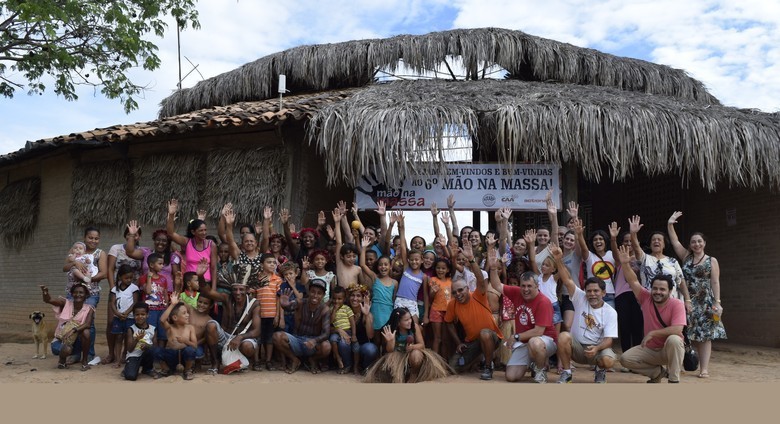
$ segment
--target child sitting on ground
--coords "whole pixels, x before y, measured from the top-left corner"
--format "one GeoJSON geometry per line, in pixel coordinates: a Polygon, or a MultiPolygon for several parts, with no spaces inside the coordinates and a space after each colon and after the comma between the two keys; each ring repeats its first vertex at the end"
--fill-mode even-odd
{"type": "Polygon", "coordinates": [[[125,339],[125,343],[128,351],[126,364],[122,375],[126,380],[135,381],[141,369],[146,375],[154,376],[154,370],[153,366],[155,350],[155,327],[149,324],[147,320],[149,311],[148,305],[144,303],[137,303],[133,306],[134,324],[127,329],[125,339]]]}
{"type": "MultiPolygon", "coordinates": [[[[344,366],[344,363],[338,347],[341,342],[351,347],[352,332],[355,327],[355,322],[354,313],[351,307],[345,304],[346,294],[346,290],[340,286],[333,287],[331,298],[332,305],[331,312],[331,334],[330,336],[331,350],[338,367],[338,374],[346,374],[350,370],[344,366]]],[[[351,348],[344,351],[351,352],[351,348]]]]}
{"type": "Polygon", "coordinates": [[[158,348],[154,358],[160,362],[161,372],[154,374],[155,378],[169,375],[171,369],[176,369],[176,373],[184,371],[182,375],[185,380],[193,380],[193,365],[196,354],[197,344],[197,339],[194,327],[189,322],[190,315],[186,305],[180,301],[178,294],[174,294],[170,300],[170,304],[161,317],[160,321],[168,336],[166,348],[158,348]]]}

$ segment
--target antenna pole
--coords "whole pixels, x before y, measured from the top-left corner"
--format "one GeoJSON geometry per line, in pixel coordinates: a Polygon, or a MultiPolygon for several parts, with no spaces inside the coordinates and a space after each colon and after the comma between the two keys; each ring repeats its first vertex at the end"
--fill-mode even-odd
{"type": "Polygon", "coordinates": [[[182,79],[181,70],[182,70],[181,63],[181,55],[180,32],[180,24],[177,18],[177,45],[178,67],[178,77],[177,90],[181,90],[182,83],[182,79]]]}

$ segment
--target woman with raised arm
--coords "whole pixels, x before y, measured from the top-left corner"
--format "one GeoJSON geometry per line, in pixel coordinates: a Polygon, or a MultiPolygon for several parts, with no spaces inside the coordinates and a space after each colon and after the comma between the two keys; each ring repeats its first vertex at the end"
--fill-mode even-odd
{"type": "Polygon", "coordinates": [[[590,250],[584,238],[584,226],[581,231],[578,234],[578,242],[587,273],[586,278],[596,276],[605,282],[606,286],[606,294],[604,297],[604,301],[614,308],[615,290],[613,280],[616,273],[615,261],[613,257],[613,252],[607,249],[607,244],[609,237],[605,231],[601,230],[597,230],[590,234],[590,250]]]}
{"type": "MultiPolygon", "coordinates": [[[[631,348],[641,344],[644,337],[644,321],[641,309],[636,297],[626,279],[622,264],[618,263],[615,278],[615,301],[618,318],[618,332],[622,352],[626,352],[631,348]]],[[[631,248],[630,232],[623,232],[622,237],[620,227],[613,221],[609,227],[611,248],[613,252],[617,252],[619,247],[618,243],[628,249],[630,254],[629,266],[637,276],[640,271],[640,263],[636,258],[634,252],[631,248]]],[[[628,368],[621,368],[621,372],[629,372],[628,368]]]]}
{"type": "Polygon", "coordinates": [[[247,264],[250,268],[250,275],[247,283],[251,288],[260,285],[259,275],[263,270],[263,266],[262,255],[258,249],[257,241],[254,234],[250,233],[245,233],[241,238],[241,249],[235,241],[233,234],[233,226],[235,222],[235,211],[227,205],[222,209],[222,215],[225,225],[225,232],[226,242],[229,246],[230,256],[237,264],[247,264]]]}
{"type": "MultiPolygon", "coordinates": [[[[578,237],[573,225],[572,230],[565,227],[558,227],[566,230],[563,235],[561,242],[561,247],[563,254],[563,262],[567,269],[573,281],[579,285],[580,283],[580,273],[582,261],[582,254],[580,245],[576,242],[578,237]]],[[[570,331],[574,318],[575,309],[570,297],[569,291],[566,285],[563,284],[561,294],[561,306],[563,318],[563,323],[562,327],[564,331],[570,331]]],[[[569,216],[574,218],[574,222],[579,223],[578,216],[578,207],[577,203],[572,201],[567,209],[569,216]]]]}
{"type": "Polygon", "coordinates": [[[197,266],[201,259],[206,259],[208,265],[208,269],[204,275],[205,282],[213,283],[212,289],[216,290],[217,270],[218,259],[217,254],[218,247],[210,240],[206,238],[208,232],[205,221],[196,218],[188,223],[186,237],[178,234],[175,230],[175,221],[178,210],[178,203],[177,199],[171,199],[167,205],[168,211],[166,228],[167,232],[173,241],[181,246],[186,262],[184,272],[196,272],[197,266]]]}
{"type": "Polygon", "coordinates": [[[663,232],[655,231],[650,235],[650,247],[651,253],[647,254],[642,250],[638,240],[637,234],[643,226],[640,222],[640,216],[634,215],[629,219],[631,238],[631,243],[636,257],[640,262],[640,281],[644,287],[649,289],[655,275],[662,274],[671,276],[675,284],[675,288],[670,295],[679,299],[685,299],[686,312],[690,314],[691,308],[691,301],[687,287],[680,264],[675,258],[665,255],[664,251],[666,247],[666,238],[663,232]]]}
{"type": "Polygon", "coordinates": [[[688,336],[696,349],[700,360],[700,371],[698,378],[709,378],[708,367],[711,356],[711,341],[718,339],[727,339],[726,332],[721,319],[723,312],[720,296],[719,264],[716,258],[710,256],[705,253],[706,241],[702,233],[696,232],[691,235],[689,243],[689,249],[685,249],[678,239],[674,226],[682,212],[675,211],[668,220],[667,227],[671,242],[678,257],[683,263],[682,270],[690,292],[691,310],[688,320],[688,336]]]}

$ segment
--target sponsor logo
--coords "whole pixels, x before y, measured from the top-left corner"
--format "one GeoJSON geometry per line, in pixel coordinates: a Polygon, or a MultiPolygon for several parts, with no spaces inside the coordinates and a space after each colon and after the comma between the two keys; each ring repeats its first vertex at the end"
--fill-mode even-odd
{"type": "Polygon", "coordinates": [[[482,199],[482,203],[486,206],[488,207],[492,207],[496,202],[496,197],[492,194],[485,194],[482,199]]]}

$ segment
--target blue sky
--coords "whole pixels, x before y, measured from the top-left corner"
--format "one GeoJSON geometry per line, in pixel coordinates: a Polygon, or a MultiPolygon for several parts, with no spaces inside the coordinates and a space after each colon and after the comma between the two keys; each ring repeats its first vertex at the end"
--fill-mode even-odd
{"type": "MultiPolygon", "coordinates": [[[[663,0],[641,1],[609,0],[558,0],[530,1],[510,0],[350,1],[346,0],[281,2],[261,0],[248,1],[198,0],[202,29],[182,32],[182,54],[189,58],[206,78],[228,71],[265,55],[299,45],[335,42],[364,38],[386,37],[405,33],[418,34],[455,28],[502,27],[623,56],[634,57],[683,69],[699,80],[726,105],[774,112],[780,109],[780,3],[760,0],[723,1],[707,0],[663,0]]],[[[151,120],[156,117],[159,102],[175,88],[177,75],[175,31],[158,42],[163,66],[154,72],[134,71],[136,82],[149,85],[149,90],[138,101],[140,108],[126,116],[119,102],[105,99],[91,90],[79,91],[79,101],[69,102],[48,92],[41,96],[29,96],[20,91],[13,99],[0,98],[4,130],[0,134],[0,154],[18,150],[28,141],[113,125],[151,120]]],[[[201,78],[195,72],[184,81],[184,87],[194,85],[201,78]]]]}

